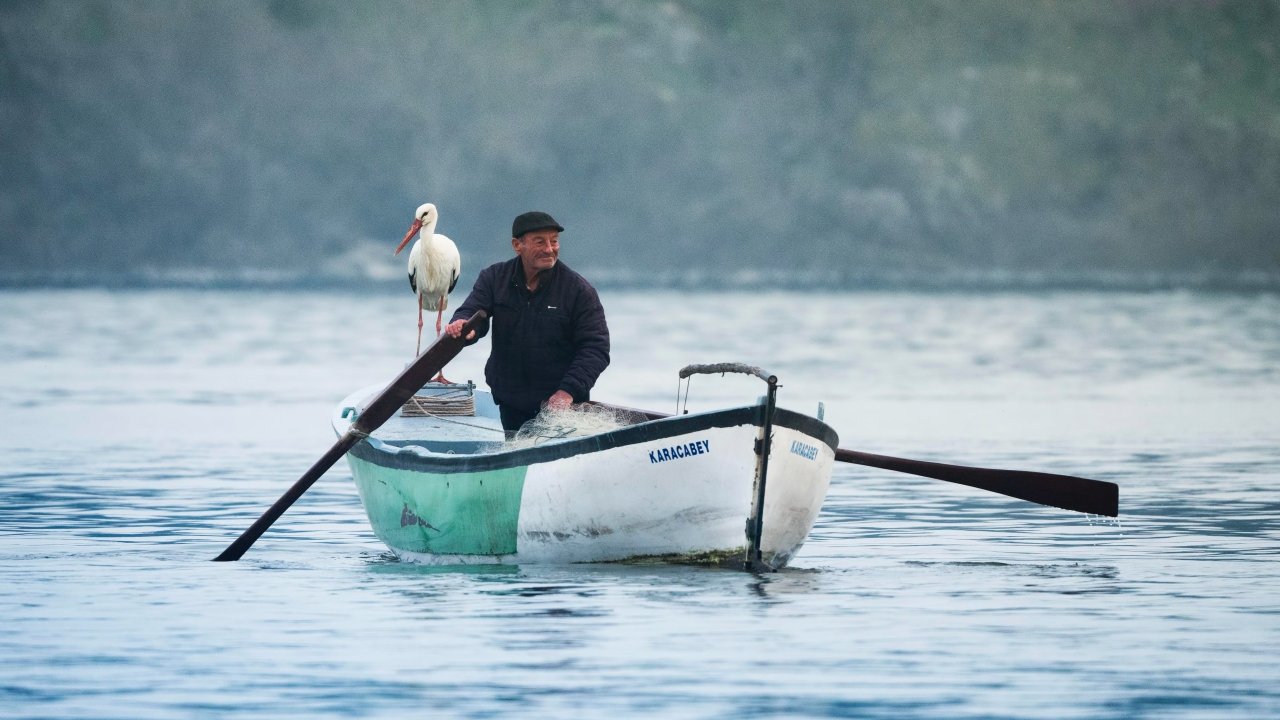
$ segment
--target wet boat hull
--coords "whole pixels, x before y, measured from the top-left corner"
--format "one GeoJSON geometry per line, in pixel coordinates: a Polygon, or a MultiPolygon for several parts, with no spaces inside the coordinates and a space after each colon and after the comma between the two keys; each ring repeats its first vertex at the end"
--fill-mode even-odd
{"type": "MultiPolygon", "coordinates": [[[[693,562],[736,562],[745,556],[757,471],[756,443],[761,433],[761,407],[749,406],[707,413],[652,420],[601,434],[504,452],[486,452],[482,428],[455,433],[452,439],[418,440],[407,419],[385,437],[374,436],[359,443],[346,457],[375,534],[402,558],[438,564],[611,562],[652,558],[693,562]]],[[[784,566],[802,546],[826,497],[838,442],[834,430],[813,418],[781,409],[775,412],[761,547],[764,561],[772,567],[784,566]]],[[[492,405],[486,393],[477,393],[477,418],[488,418],[492,405]]],[[[334,431],[345,432],[350,420],[335,414],[334,431]]],[[[342,407],[360,407],[354,395],[342,407]]],[[[423,435],[429,432],[434,420],[423,423],[423,435]]]]}

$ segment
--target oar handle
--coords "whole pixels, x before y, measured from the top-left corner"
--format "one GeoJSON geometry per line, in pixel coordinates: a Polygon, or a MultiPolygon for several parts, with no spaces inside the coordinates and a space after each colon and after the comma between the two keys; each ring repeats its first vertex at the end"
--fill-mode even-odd
{"type": "Polygon", "coordinates": [[[352,426],[352,431],[368,435],[384,423],[466,346],[466,334],[481,324],[488,318],[486,311],[480,310],[467,320],[457,338],[446,333],[439,336],[436,341],[385,388],[379,396],[361,411],[352,426]]]}

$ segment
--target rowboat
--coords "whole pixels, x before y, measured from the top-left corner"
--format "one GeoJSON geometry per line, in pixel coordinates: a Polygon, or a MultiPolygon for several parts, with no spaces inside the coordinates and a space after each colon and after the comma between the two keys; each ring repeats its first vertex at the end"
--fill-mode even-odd
{"type": "MultiPolygon", "coordinates": [[[[405,407],[464,394],[465,415],[400,411],[346,452],[352,475],[374,533],[401,559],[434,564],[631,562],[648,561],[730,565],[775,569],[785,566],[806,541],[827,494],[838,444],[837,433],[820,418],[776,407],[776,377],[747,366],[725,364],[684,368],[682,377],[698,372],[750,372],[769,382],[769,392],[759,403],[706,412],[669,416],[597,404],[614,412],[619,425],[601,433],[545,438],[526,448],[505,445],[498,410],[490,394],[471,385],[425,384],[405,407]]],[[[373,386],[354,393],[341,402],[332,415],[333,430],[344,437],[383,387],[373,386]]]]}
{"type": "Polygon", "coordinates": [[[1057,508],[1112,517],[1118,516],[1118,486],[1114,483],[1051,473],[963,466],[880,455],[837,447],[837,434],[823,422],[821,403],[815,418],[776,407],[777,376],[737,363],[689,366],[679,371],[682,380],[699,373],[743,372],[764,379],[769,390],[758,404],[677,417],[592,403],[619,413],[615,426],[599,432],[551,434],[535,447],[515,447],[496,442],[503,432],[492,396],[466,385],[465,418],[456,417],[457,401],[439,396],[459,390],[427,382],[465,347],[463,337],[487,316],[480,310],[454,336],[442,335],[385,387],[370,387],[351,395],[340,404],[331,421],[339,439],[291,487],[213,560],[236,561],[339,459],[346,456],[374,533],[402,558],[438,564],[632,561],[642,559],[735,565],[755,573],[784,567],[802,546],[825,499],[835,461],[943,480],[1057,508]]]}

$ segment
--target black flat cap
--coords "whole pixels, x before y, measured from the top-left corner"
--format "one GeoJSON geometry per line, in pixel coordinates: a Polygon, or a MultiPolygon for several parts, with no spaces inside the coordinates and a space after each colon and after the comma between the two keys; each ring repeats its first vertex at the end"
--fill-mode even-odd
{"type": "Polygon", "coordinates": [[[513,222],[512,229],[512,238],[518,238],[529,232],[554,228],[558,232],[563,232],[564,228],[557,223],[548,213],[537,211],[530,211],[517,216],[513,222]]]}

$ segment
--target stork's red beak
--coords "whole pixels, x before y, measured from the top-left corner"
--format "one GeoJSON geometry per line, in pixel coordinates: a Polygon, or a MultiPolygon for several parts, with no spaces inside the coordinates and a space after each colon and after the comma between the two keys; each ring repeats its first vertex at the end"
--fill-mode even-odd
{"type": "Polygon", "coordinates": [[[421,219],[416,219],[411,225],[408,231],[397,248],[394,254],[398,255],[421,228],[423,223],[421,219]]]}

